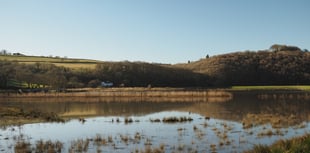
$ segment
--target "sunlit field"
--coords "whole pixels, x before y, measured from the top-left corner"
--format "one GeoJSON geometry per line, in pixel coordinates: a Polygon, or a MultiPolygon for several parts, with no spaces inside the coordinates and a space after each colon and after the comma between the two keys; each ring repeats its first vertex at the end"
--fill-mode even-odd
{"type": "Polygon", "coordinates": [[[310,90],[310,85],[286,85],[280,86],[281,85],[277,86],[232,86],[231,89],[238,90],[310,90]]]}
{"type": "Polygon", "coordinates": [[[42,63],[48,63],[53,64],[57,66],[62,66],[68,68],[74,69],[78,69],[85,68],[94,69],[97,63],[100,63],[100,61],[84,59],[75,59],[58,57],[54,57],[28,56],[6,56],[0,55],[0,60],[15,61],[19,63],[29,64],[42,63]]]}

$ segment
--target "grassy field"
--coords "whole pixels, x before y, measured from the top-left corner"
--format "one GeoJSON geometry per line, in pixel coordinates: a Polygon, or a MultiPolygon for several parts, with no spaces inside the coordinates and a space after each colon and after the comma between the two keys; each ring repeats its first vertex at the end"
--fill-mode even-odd
{"type": "Polygon", "coordinates": [[[69,68],[75,69],[82,68],[95,68],[96,64],[102,62],[100,61],[85,59],[81,59],[63,58],[50,57],[36,56],[8,56],[0,55],[0,60],[15,61],[20,62],[18,63],[33,64],[39,62],[55,64],[57,66],[63,66],[69,68]]]}
{"type": "Polygon", "coordinates": [[[310,91],[310,85],[284,85],[282,86],[232,86],[231,89],[236,90],[303,90],[310,91]]]}

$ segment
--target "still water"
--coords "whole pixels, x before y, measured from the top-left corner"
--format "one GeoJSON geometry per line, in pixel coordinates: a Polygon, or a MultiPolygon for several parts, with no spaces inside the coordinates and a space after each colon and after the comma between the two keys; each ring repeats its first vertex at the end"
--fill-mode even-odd
{"type": "Polygon", "coordinates": [[[64,123],[43,123],[29,124],[18,126],[11,126],[0,129],[0,152],[14,152],[15,145],[19,140],[29,141],[33,148],[37,142],[41,140],[46,141],[60,141],[63,145],[60,152],[141,152],[152,149],[167,152],[241,152],[250,149],[256,144],[271,144],[277,140],[289,138],[302,135],[310,132],[310,103],[309,99],[299,97],[295,95],[285,96],[274,96],[270,97],[256,93],[240,93],[235,95],[234,98],[223,102],[116,102],[87,102],[87,98],[84,102],[21,102],[15,101],[5,102],[1,102],[0,106],[19,106],[25,109],[37,109],[48,112],[54,112],[67,119],[68,121],[64,123]],[[163,122],[163,118],[173,117],[178,118],[182,117],[191,118],[193,121],[175,122],[163,122]],[[78,119],[85,118],[85,122],[78,119]],[[129,119],[133,122],[124,122],[129,119]],[[84,147],[79,148],[79,144],[84,147]]]}

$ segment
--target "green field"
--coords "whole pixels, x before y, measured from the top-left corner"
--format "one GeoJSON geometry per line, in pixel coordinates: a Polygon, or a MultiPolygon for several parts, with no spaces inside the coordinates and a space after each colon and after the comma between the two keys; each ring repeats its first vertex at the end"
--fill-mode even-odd
{"type": "Polygon", "coordinates": [[[310,92],[310,85],[280,85],[278,86],[232,86],[231,89],[236,90],[309,90],[310,92]]]}
{"type": "Polygon", "coordinates": [[[7,82],[7,86],[15,88],[43,88],[48,87],[47,85],[43,85],[39,84],[29,83],[23,81],[13,80],[15,79],[11,79],[7,82]]]}
{"type": "Polygon", "coordinates": [[[49,63],[54,64],[57,66],[63,66],[69,68],[75,69],[82,68],[95,68],[96,64],[101,62],[96,60],[83,59],[79,59],[63,58],[50,57],[36,56],[24,56],[0,55],[0,60],[15,61],[26,64],[43,63],[49,63]]]}

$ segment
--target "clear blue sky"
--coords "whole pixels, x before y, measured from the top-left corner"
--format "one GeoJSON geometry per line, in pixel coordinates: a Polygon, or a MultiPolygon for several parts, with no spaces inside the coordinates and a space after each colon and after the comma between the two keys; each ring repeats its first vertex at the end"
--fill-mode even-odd
{"type": "Polygon", "coordinates": [[[303,49],[310,49],[310,0],[0,0],[0,49],[5,49],[11,52],[20,52],[28,55],[61,56],[102,60],[107,61],[141,61],[163,63],[180,63],[189,60],[197,60],[209,54],[210,56],[237,51],[267,49],[274,43],[282,44],[295,45],[303,49]]]}

